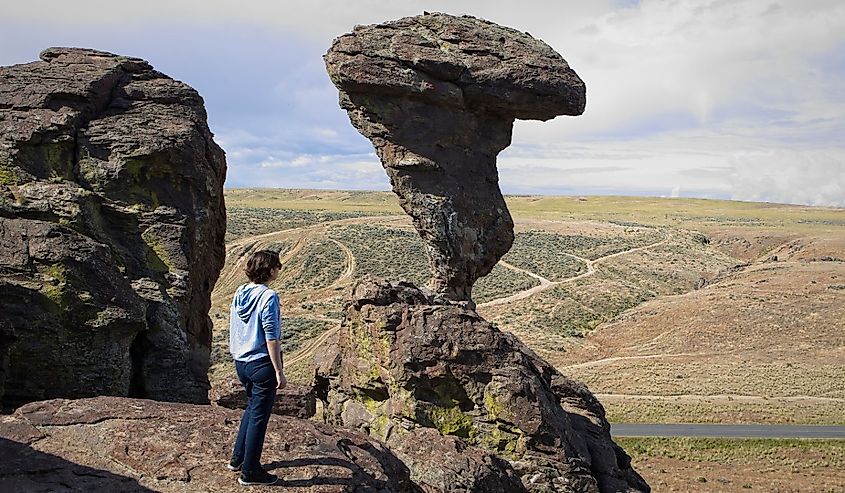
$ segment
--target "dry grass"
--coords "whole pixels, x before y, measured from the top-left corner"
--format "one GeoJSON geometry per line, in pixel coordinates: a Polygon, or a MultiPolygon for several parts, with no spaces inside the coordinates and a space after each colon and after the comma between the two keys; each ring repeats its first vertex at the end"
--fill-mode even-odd
{"type": "Polygon", "coordinates": [[[606,410],[608,421],[623,423],[713,423],[811,424],[820,425],[844,425],[845,421],[842,410],[845,401],[836,399],[765,397],[732,396],[728,395],[712,396],[685,395],[681,396],[666,396],[654,395],[640,396],[605,394],[599,394],[599,398],[606,410]]]}
{"type": "MultiPolygon", "coordinates": [[[[506,197],[516,224],[517,241],[505,259],[515,266],[559,283],[519,301],[479,309],[483,316],[516,335],[563,371],[588,383],[592,391],[603,395],[612,419],[629,421],[772,422],[844,423],[845,409],[836,399],[845,399],[841,384],[845,376],[845,210],[709,200],[614,197],[518,197],[506,197]],[[587,264],[566,253],[593,259],[594,272],[586,272],[587,264]],[[701,278],[709,279],[713,284],[696,291],[701,278]],[[627,252],[664,238],[659,245],[627,252]]],[[[292,226],[291,231],[231,242],[231,254],[214,294],[215,345],[219,345],[231,294],[240,281],[237,262],[251,249],[271,247],[284,252],[286,277],[281,286],[285,317],[320,320],[318,329],[289,325],[300,344],[336,323],[344,297],[355,278],[367,273],[425,283],[428,265],[417,235],[403,214],[393,193],[290,190],[226,190],[227,205],[245,213],[233,223],[239,237],[292,226]],[[355,259],[353,276],[345,279],[346,254],[331,239],[343,243],[355,259]]],[[[477,283],[473,294],[480,303],[539,285],[537,280],[522,272],[497,266],[491,274],[477,283]]],[[[288,370],[301,380],[310,378],[310,368],[303,361],[288,370]]]]}
{"type": "Polygon", "coordinates": [[[775,491],[828,493],[845,491],[845,440],[751,439],[669,438],[616,438],[617,442],[632,456],[632,464],[644,477],[655,493],[672,491],[723,492],[775,491]]]}

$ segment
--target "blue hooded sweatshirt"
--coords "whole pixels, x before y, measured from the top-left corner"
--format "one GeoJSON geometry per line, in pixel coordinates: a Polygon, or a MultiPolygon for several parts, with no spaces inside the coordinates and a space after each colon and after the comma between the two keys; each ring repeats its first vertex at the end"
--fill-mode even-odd
{"type": "Polygon", "coordinates": [[[234,360],[246,362],[269,356],[266,344],[267,340],[277,340],[281,339],[280,305],[277,293],[263,284],[248,283],[240,286],[234,295],[230,310],[230,320],[229,343],[231,354],[234,360]]]}

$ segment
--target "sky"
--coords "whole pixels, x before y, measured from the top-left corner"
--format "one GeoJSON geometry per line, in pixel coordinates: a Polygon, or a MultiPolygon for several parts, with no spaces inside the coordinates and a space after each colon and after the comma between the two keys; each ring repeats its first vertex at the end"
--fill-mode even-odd
{"type": "Polygon", "coordinates": [[[0,0],[0,66],[30,62],[47,46],[81,46],[147,59],[159,70],[196,88],[205,99],[211,128],[228,157],[227,187],[259,187],[388,190],[390,185],[369,141],[356,132],[337,103],[337,91],[329,81],[321,58],[334,38],[361,24],[371,24],[431,11],[473,15],[530,33],[560,52],[587,85],[587,106],[582,117],[559,117],[548,122],[516,121],[512,145],[499,155],[500,186],[506,194],[629,195],[717,198],[845,207],[845,2],[838,0],[603,0],[581,1],[524,0],[519,2],[461,1],[362,0],[293,2],[274,0],[212,1],[150,0],[128,3],[98,0],[0,0]]]}

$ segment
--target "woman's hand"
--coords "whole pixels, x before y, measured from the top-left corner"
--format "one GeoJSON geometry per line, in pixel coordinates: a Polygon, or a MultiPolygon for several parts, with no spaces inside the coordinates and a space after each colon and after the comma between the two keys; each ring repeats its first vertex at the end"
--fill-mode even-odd
{"type": "Polygon", "coordinates": [[[287,380],[283,370],[281,370],[276,372],[277,387],[277,391],[285,388],[287,384],[287,380]]]}

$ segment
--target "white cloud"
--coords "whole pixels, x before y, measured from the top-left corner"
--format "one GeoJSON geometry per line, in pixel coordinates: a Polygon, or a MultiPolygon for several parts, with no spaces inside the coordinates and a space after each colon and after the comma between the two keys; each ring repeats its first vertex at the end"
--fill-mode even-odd
{"type": "Polygon", "coordinates": [[[666,120],[669,130],[676,126],[705,127],[719,124],[720,117],[745,115],[748,119],[757,120],[761,111],[795,112],[790,118],[799,121],[822,116],[845,117],[841,87],[845,74],[820,70],[819,57],[845,46],[845,3],[836,1],[788,2],[779,9],[770,1],[705,1],[683,0],[670,2],[653,0],[640,2],[639,7],[614,11],[594,19],[581,19],[585,26],[576,42],[571,35],[562,33],[546,40],[560,51],[586,82],[588,93],[587,111],[579,118],[560,118],[548,123],[526,123],[519,126],[517,137],[530,141],[554,138],[576,138],[615,131],[637,136],[666,120]],[[835,108],[829,104],[833,91],[839,93],[835,108]]]}
{"type": "Polygon", "coordinates": [[[845,3],[837,0],[774,1],[768,0],[644,0],[624,8],[610,0],[592,2],[547,0],[526,2],[386,0],[283,2],[272,0],[224,2],[150,0],[123,8],[111,1],[83,0],[72,2],[33,0],[9,5],[0,21],[0,64],[34,59],[31,45],[76,44],[100,46],[100,40],[118,39],[116,46],[138,49],[156,65],[195,85],[206,97],[211,125],[226,152],[230,168],[228,186],[293,186],[385,189],[388,182],[369,143],[351,128],[319,58],[334,37],[355,26],[416,14],[424,10],[468,13],[530,32],[561,52],[588,85],[587,113],[577,118],[561,117],[549,122],[516,122],[512,146],[500,155],[501,185],[508,192],[647,194],[722,197],[844,206],[845,118],[845,3]],[[159,31],[170,35],[166,44],[136,34],[159,31]],[[3,26],[33,26],[17,35],[4,33],[3,26]],[[194,50],[173,55],[180,42],[194,50]],[[24,33],[28,53],[19,51],[24,33]]]}
{"type": "Polygon", "coordinates": [[[430,11],[446,12],[457,15],[471,14],[520,29],[528,30],[542,38],[562,29],[567,30],[577,19],[604,14],[615,4],[609,0],[597,0],[589,2],[574,0],[533,0],[529,9],[522,4],[476,0],[453,1],[447,0],[317,0],[306,2],[284,2],[276,0],[252,0],[245,2],[193,0],[148,0],[123,7],[110,0],[77,0],[73,2],[57,2],[53,0],[29,0],[5,9],[4,15],[30,22],[45,22],[63,25],[107,25],[112,23],[131,24],[136,23],[153,24],[161,21],[163,15],[170,19],[193,24],[242,23],[286,29],[308,38],[320,40],[327,46],[331,38],[349,31],[357,24],[369,24],[430,11]]]}
{"type": "Polygon", "coordinates": [[[735,199],[784,203],[845,207],[845,152],[839,149],[798,152],[786,150],[742,153],[736,156],[733,165],[731,197],[735,199]]]}
{"type": "Polygon", "coordinates": [[[797,150],[784,146],[758,147],[738,138],[727,138],[714,134],[699,134],[692,131],[632,141],[623,140],[588,143],[533,146],[529,152],[504,152],[499,161],[500,185],[508,193],[615,194],[718,198],[845,207],[845,149],[834,147],[810,150],[797,150]]]}

